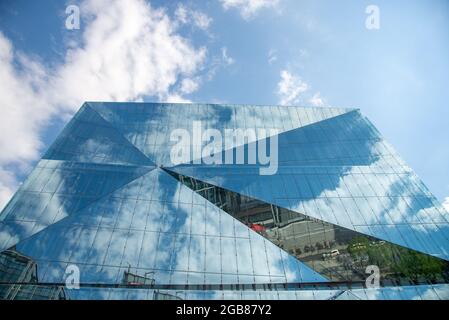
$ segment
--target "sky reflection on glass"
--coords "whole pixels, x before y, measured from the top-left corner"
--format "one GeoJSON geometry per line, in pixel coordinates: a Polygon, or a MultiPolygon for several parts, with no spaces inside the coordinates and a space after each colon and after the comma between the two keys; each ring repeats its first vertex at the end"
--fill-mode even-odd
{"type": "MultiPolygon", "coordinates": [[[[367,119],[354,109],[196,104],[104,103],[86,103],[59,136],[0,215],[0,250],[12,248],[37,265],[37,277],[39,282],[64,282],[65,268],[72,263],[80,267],[82,283],[117,284],[139,281],[161,284],[262,284],[273,283],[326,282],[326,278],[172,177],[165,169],[335,225],[425,253],[449,261],[449,215],[431,193],[367,119]],[[193,121],[201,121],[204,128],[218,129],[223,135],[226,129],[251,128],[278,129],[279,152],[277,173],[270,176],[259,175],[259,165],[194,165],[188,162],[174,167],[170,160],[171,141],[170,132],[175,129],[191,130],[193,121]]],[[[446,285],[432,286],[350,290],[302,290],[270,292],[228,291],[170,291],[111,289],[82,289],[72,297],[114,299],[168,297],[239,298],[350,299],[355,297],[385,299],[448,298],[446,285]]],[[[259,143],[249,140],[244,148],[257,150],[259,143]]],[[[230,150],[239,147],[235,142],[230,150]]]]}

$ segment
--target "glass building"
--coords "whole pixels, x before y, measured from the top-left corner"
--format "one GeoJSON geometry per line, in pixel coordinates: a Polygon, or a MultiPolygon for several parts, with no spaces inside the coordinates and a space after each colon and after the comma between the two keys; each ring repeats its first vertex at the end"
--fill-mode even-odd
{"type": "Polygon", "coordinates": [[[239,105],[89,102],[84,104],[40,160],[0,215],[0,299],[352,299],[449,299],[449,214],[370,122],[356,109],[239,105]],[[266,166],[253,160],[252,154],[260,155],[263,148],[268,147],[271,164],[277,169],[269,174],[260,174],[266,166]],[[202,130],[214,133],[214,140],[194,140],[195,128],[199,123],[202,130]],[[173,151],[189,150],[182,163],[173,163],[173,151]],[[228,139],[229,133],[238,130],[248,133],[244,139],[228,139]],[[270,133],[268,140],[249,133],[262,130],[270,133]],[[180,139],[180,131],[193,134],[188,141],[180,139]],[[68,284],[79,284],[79,288],[71,288],[68,284]],[[225,161],[228,155],[235,163],[225,161]],[[223,136],[224,144],[216,140],[223,136]]]}

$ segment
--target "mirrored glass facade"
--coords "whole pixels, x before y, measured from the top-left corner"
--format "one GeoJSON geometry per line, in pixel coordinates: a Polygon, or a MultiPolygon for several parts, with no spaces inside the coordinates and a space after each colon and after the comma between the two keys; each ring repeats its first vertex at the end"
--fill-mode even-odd
{"type": "Polygon", "coordinates": [[[0,299],[314,299],[449,299],[449,214],[374,127],[357,109],[232,105],[140,103],[85,103],[44,155],[0,215],[0,299]],[[251,151],[259,152],[261,141],[256,135],[222,144],[221,162],[212,163],[195,159],[195,148],[202,150],[209,142],[188,140],[183,144],[193,155],[181,164],[172,163],[171,151],[180,142],[173,139],[173,131],[181,129],[191,133],[195,122],[226,137],[228,130],[276,129],[272,136],[278,143],[275,173],[268,175],[260,175],[261,165],[250,160],[251,151]],[[379,287],[367,287],[367,267],[375,265],[380,271],[379,287]],[[242,163],[225,164],[226,154],[236,155],[243,150],[244,156],[242,163]],[[76,269],[79,273],[79,289],[67,287],[67,281],[77,275],[76,269]]]}

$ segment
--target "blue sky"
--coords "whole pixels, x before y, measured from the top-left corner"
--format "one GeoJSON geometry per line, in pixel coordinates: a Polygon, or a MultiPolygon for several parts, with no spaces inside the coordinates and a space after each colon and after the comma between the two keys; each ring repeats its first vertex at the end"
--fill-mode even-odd
{"type": "Polygon", "coordinates": [[[444,0],[374,0],[370,1],[282,0],[153,1],[133,0],[118,2],[93,1],[18,0],[0,2],[0,145],[3,151],[0,157],[0,207],[5,203],[67,121],[85,100],[172,101],[265,104],[287,104],[346,107],[357,107],[372,121],[442,202],[449,196],[449,107],[449,2],[444,0]],[[66,7],[72,3],[80,8],[80,30],[66,30],[66,7]],[[380,15],[380,29],[370,30],[364,25],[368,15],[365,11],[368,5],[377,5],[380,15]]]}

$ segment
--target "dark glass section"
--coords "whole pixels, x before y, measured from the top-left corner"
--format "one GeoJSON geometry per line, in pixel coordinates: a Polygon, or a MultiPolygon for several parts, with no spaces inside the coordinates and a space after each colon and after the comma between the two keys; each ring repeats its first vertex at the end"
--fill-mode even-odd
{"type": "Polygon", "coordinates": [[[0,278],[2,283],[11,283],[0,285],[0,299],[7,300],[27,300],[32,298],[42,300],[65,300],[66,296],[64,286],[60,285],[38,285],[38,279],[37,264],[33,259],[18,252],[13,248],[0,252],[0,278]]]}
{"type": "Polygon", "coordinates": [[[223,210],[236,218],[253,230],[260,234],[308,265],[317,272],[334,281],[362,281],[367,278],[366,267],[372,265],[379,266],[381,278],[384,285],[394,284],[399,285],[427,283],[445,283],[449,281],[449,263],[444,260],[339,226],[321,221],[312,217],[252,198],[185,176],[166,170],[178,180],[223,210]]]}

